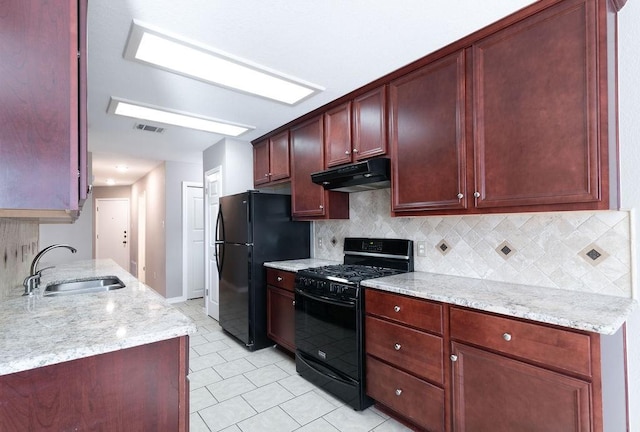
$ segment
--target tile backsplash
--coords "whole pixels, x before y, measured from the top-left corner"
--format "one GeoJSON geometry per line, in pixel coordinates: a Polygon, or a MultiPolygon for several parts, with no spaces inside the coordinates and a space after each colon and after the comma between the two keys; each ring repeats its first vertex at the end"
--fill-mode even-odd
{"type": "Polygon", "coordinates": [[[629,211],[569,212],[498,214],[462,216],[390,217],[390,190],[386,189],[350,194],[350,220],[318,221],[314,223],[315,257],[342,261],[343,238],[350,237],[406,238],[414,241],[415,270],[451,275],[596,293],[626,297],[632,297],[631,216],[629,211]],[[425,242],[425,256],[417,256],[418,242],[425,242]]]}
{"type": "Polygon", "coordinates": [[[39,232],[39,226],[37,222],[0,218],[0,301],[8,296],[9,293],[19,288],[28,273],[31,262],[37,252],[39,232]]]}

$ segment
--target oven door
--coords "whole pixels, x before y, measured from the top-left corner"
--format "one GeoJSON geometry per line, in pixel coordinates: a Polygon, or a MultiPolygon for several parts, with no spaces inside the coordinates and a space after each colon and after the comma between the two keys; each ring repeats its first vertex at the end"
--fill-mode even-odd
{"type": "Polygon", "coordinates": [[[296,288],[295,293],[295,334],[296,350],[311,362],[318,363],[340,377],[358,381],[360,374],[360,344],[358,336],[360,332],[359,306],[357,301],[339,301],[313,295],[296,288]]]}

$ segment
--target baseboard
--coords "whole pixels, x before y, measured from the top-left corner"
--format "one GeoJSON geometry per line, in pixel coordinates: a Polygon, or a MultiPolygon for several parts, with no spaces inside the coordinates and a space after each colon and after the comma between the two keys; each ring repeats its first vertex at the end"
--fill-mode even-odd
{"type": "Polygon", "coordinates": [[[185,295],[183,295],[183,296],[167,298],[167,302],[171,304],[183,302],[187,301],[187,299],[185,295]]]}

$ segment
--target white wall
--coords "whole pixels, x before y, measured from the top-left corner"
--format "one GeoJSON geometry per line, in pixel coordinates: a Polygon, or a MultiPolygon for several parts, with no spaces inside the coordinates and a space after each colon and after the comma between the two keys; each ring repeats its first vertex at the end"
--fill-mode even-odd
{"type": "Polygon", "coordinates": [[[253,146],[248,142],[226,138],[219,141],[207,149],[203,153],[203,171],[205,172],[218,166],[222,166],[222,195],[229,195],[246,191],[253,188],[253,146]]]}
{"type": "Polygon", "coordinates": [[[183,286],[183,255],[182,200],[182,181],[202,183],[202,164],[174,162],[167,161],[165,175],[166,229],[166,298],[178,298],[182,296],[183,286]]]}
{"type": "MultiPolygon", "coordinates": [[[[640,1],[628,1],[626,5],[618,15],[619,44],[618,49],[619,79],[619,129],[621,180],[621,204],[623,208],[632,208],[636,210],[640,207],[640,142],[640,110],[639,106],[640,98],[640,25],[640,1]]],[[[640,431],[640,336],[640,311],[636,310],[632,318],[627,324],[627,342],[629,397],[630,431],[640,431]]],[[[640,223],[636,213],[634,227],[636,233],[640,231],[640,223]]],[[[640,256],[640,248],[636,240],[635,245],[635,257],[640,256]]],[[[635,287],[636,299],[638,294],[636,282],[635,287]]]]}
{"type": "Polygon", "coordinates": [[[54,265],[74,261],[92,259],[93,255],[93,196],[91,193],[85,203],[78,219],[72,224],[40,224],[39,229],[39,248],[40,250],[52,244],[66,243],[76,248],[78,253],[72,254],[67,249],[55,249],[50,251],[41,259],[39,267],[42,268],[48,265],[54,265]]]}

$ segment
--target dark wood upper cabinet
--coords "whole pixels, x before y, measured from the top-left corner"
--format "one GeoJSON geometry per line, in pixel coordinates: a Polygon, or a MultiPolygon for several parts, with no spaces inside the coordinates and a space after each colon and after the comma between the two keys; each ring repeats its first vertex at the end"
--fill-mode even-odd
{"type": "Polygon", "coordinates": [[[390,132],[392,168],[392,208],[393,212],[436,209],[465,209],[467,201],[464,196],[466,172],[465,139],[465,51],[459,51],[391,82],[390,87],[390,132]]]}
{"type": "MultiPolygon", "coordinates": [[[[576,210],[603,210],[619,207],[617,158],[616,5],[625,1],[599,0],[544,0],[531,5],[332,102],[275,131],[304,128],[312,117],[325,122],[316,137],[324,148],[323,155],[315,148],[314,161],[303,152],[301,163],[294,160],[293,166],[306,168],[294,176],[305,179],[311,172],[385,154],[388,146],[392,163],[391,212],[394,216],[576,210]]],[[[314,218],[320,210],[305,207],[303,214],[313,212],[314,218]]],[[[318,197],[302,199],[313,200],[314,205],[325,206],[318,197]]]]}
{"type": "Polygon", "coordinates": [[[53,217],[72,218],[78,214],[87,192],[86,115],[86,0],[52,3],[35,0],[11,0],[3,3],[0,25],[2,35],[0,39],[0,74],[2,78],[3,102],[0,108],[0,119],[3,125],[0,129],[0,216],[53,217]]]}
{"type": "Polygon", "coordinates": [[[355,161],[387,154],[387,86],[385,85],[354,98],[352,105],[353,137],[352,140],[352,153],[355,161]]]}
{"type": "Polygon", "coordinates": [[[290,175],[290,167],[289,134],[288,130],[254,144],[253,148],[254,180],[254,185],[257,186],[289,179],[290,175]]]}
{"type": "Polygon", "coordinates": [[[475,174],[476,190],[479,194],[476,205],[480,208],[598,202],[604,199],[600,182],[608,171],[602,159],[608,137],[600,131],[600,63],[597,30],[599,23],[595,1],[576,0],[562,2],[484,39],[473,45],[473,97],[475,174]]]}
{"type": "Polygon", "coordinates": [[[269,140],[266,139],[253,145],[253,162],[254,184],[256,186],[270,182],[269,173],[269,140]]]}
{"type": "Polygon", "coordinates": [[[326,168],[346,164],[386,154],[387,150],[386,86],[382,86],[327,111],[324,115],[325,150],[326,168]]]}
{"type": "Polygon", "coordinates": [[[348,194],[344,193],[327,191],[321,186],[314,184],[311,180],[311,173],[324,170],[323,116],[317,116],[290,129],[290,133],[292,156],[292,174],[291,179],[292,201],[292,214],[295,219],[348,218],[349,214],[348,194]]]}
{"type": "Polygon", "coordinates": [[[329,110],[324,115],[324,137],[326,168],[348,163],[352,162],[351,107],[351,103],[349,102],[329,110]]]}

